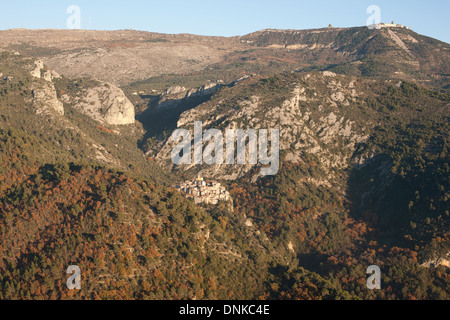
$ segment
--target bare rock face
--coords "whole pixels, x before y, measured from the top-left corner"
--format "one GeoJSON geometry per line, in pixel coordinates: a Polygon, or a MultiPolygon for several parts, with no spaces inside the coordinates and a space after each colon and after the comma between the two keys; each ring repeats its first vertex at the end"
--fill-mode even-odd
{"type": "Polygon", "coordinates": [[[99,85],[82,90],[77,96],[70,96],[66,95],[62,96],[63,102],[70,103],[78,110],[97,121],[110,125],[126,125],[135,123],[135,112],[134,105],[127,99],[122,90],[111,84],[102,82],[99,85]]]}
{"type": "Polygon", "coordinates": [[[186,98],[192,97],[203,96],[215,93],[218,89],[221,86],[215,83],[210,83],[199,88],[195,88],[188,91],[186,95],[186,98]]]}
{"type": "Polygon", "coordinates": [[[53,77],[57,75],[55,72],[53,75],[52,71],[48,70],[44,72],[44,75],[42,75],[42,71],[44,68],[44,63],[40,60],[35,60],[33,68],[30,73],[33,77],[37,79],[41,79],[46,80],[40,82],[37,80],[33,87],[33,107],[37,115],[38,114],[49,114],[49,112],[53,111],[60,115],[64,115],[64,108],[63,103],[58,100],[56,90],[54,85],[52,81],[53,77]]]}
{"type": "MultiPolygon", "coordinates": [[[[108,125],[122,125],[133,124],[135,121],[135,112],[133,104],[127,99],[122,90],[111,84],[103,82],[97,82],[99,84],[82,89],[74,96],[65,95],[61,98],[63,102],[72,104],[74,107],[95,120],[108,125]]],[[[56,111],[57,114],[64,115],[64,106],[62,102],[58,100],[53,80],[61,77],[57,72],[45,68],[42,60],[36,60],[32,66],[30,73],[35,79],[33,86],[33,106],[37,114],[47,114],[51,110],[56,111]]]]}
{"type": "MultiPolygon", "coordinates": [[[[354,115],[360,108],[354,98],[356,97],[354,79],[329,73],[314,73],[300,77],[290,84],[291,91],[285,94],[285,100],[267,105],[272,93],[260,91],[255,91],[253,96],[232,101],[233,107],[221,107],[229,103],[221,96],[213,97],[211,100],[181,114],[176,127],[189,130],[192,134],[195,121],[202,121],[203,129],[221,127],[223,133],[229,129],[255,130],[264,129],[278,129],[280,134],[280,150],[286,152],[286,157],[280,160],[298,164],[302,162],[305,154],[310,154],[320,160],[319,166],[326,172],[343,169],[349,165],[357,145],[368,138],[366,125],[357,125],[355,120],[358,116],[354,115]]],[[[174,165],[171,159],[171,152],[176,142],[169,139],[165,143],[156,156],[156,160],[164,169],[196,172],[205,178],[228,180],[235,180],[250,172],[255,167],[249,164],[243,165],[209,165],[197,166],[193,164],[174,165]]]]}
{"type": "Polygon", "coordinates": [[[431,268],[436,268],[440,266],[444,266],[445,267],[450,268],[450,252],[447,253],[447,254],[441,257],[437,257],[433,259],[428,260],[421,264],[422,267],[431,268]]]}
{"type": "Polygon", "coordinates": [[[43,71],[42,78],[43,79],[50,82],[54,80],[52,79],[58,79],[62,77],[56,72],[52,70],[48,70],[44,72],[43,71]]]}
{"type": "Polygon", "coordinates": [[[52,82],[44,82],[42,86],[36,87],[33,90],[33,106],[35,110],[36,114],[47,114],[50,110],[54,111],[60,115],[64,115],[64,108],[63,103],[58,100],[55,88],[52,82]]]}
{"type": "Polygon", "coordinates": [[[209,95],[215,93],[222,85],[215,83],[210,83],[197,88],[188,89],[184,87],[179,86],[175,86],[167,88],[162,96],[162,100],[177,99],[184,99],[209,95]]]}
{"type": "Polygon", "coordinates": [[[37,78],[41,78],[41,71],[44,67],[44,65],[42,61],[40,60],[36,60],[35,63],[35,67],[30,73],[33,77],[37,78]]]}
{"type": "Polygon", "coordinates": [[[164,93],[166,95],[170,95],[182,93],[187,91],[188,90],[184,87],[180,86],[174,86],[167,88],[164,93]]]}

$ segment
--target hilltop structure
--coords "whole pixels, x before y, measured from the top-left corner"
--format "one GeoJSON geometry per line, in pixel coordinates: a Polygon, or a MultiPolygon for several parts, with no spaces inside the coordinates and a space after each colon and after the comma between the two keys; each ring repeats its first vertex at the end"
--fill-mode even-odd
{"type": "Polygon", "coordinates": [[[212,182],[206,182],[202,177],[198,176],[194,181],[188,181],[180,184],[176,186],[177,189],[185,193],[186,197],[195,200],[193,201],[197,204],[203,203],[217,205],[221,201],[230,201],[231,197],[228,191],[219,183],[211,181],[212,182]]]}
{"type": "Polygon", "coordinates": [[[393,22],[389,24],[390,23],[381,23],[376,26],[379,26],[381,28],[399,28],[410,29],[409,27],[401,25],[402,24],[396,24],[395,21],[391,21],[393,22]]]}

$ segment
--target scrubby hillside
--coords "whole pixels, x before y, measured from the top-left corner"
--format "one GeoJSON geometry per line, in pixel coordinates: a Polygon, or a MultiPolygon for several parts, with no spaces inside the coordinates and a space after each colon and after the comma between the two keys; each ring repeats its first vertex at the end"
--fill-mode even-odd
{"type": "Polygon", "coordinates": [[[80,79],[72,80],[61,76],[49,77],[44,76],[52,72],[38,61],[18,55],[2,52],[0,56],[0,107],[1,113],[0,128],[7,132],[12,130],[30,135],[32,152],[29,154],[40,163],[76,162],[98,164],[123,170],[131,170],[144,176],[165,179],[160,169],[146,159],[144,153],[137,148],[137,142],[144,133],[142,126],[134,122],[134,108],[119,89],[110,86],[91,79],[80,79]],[[132,118],[127,121],[125,125],[118,125],[110,119],[124,120],[122,112],[132,118]],[[88,94],[89,90],[98,90],[102,96],[88,94]],[[63,98],[74,95],[78,101],[67,101],[63,98]]]}
{"type": "Polygon", "coordinates": [[[329,72],[278,75],[268,78],[253,77],[236,86],[224,87],[208,101],[181,114],[177,127],[193,130],[193,121],[203,121],[204,130],[215,128],[225,131],[231,128],[253,129],[274,128],[280,129],[281,169],[275,176],[262,178],[258,166],[220,165],[174,165],[171,159],[172,142],[168,139],[156,158],[159,163],[183,176],[193,177],[200,173],[203,177],[222,180],[229,186],[237,213],[243,213],[275,242],[294,252],[301,266],[323,271],[330,277],[336,270],[324,261],[338,257],[361,264],[367,257],[366,249],[373,253],[369,255],[374,261],[397,257],[392,252],[409,252],[414,258],[408,268],[419,268],[420,264],[447,258],[450,249],[448,204],[449,176],[447,146],[450,96],[411,83],[394,80],[373,80],[339,75],[329,72]]]}
{"type": "Polygon", "coordinates": [[[449,299],[450,289],[448,266],[450,247],[448,130],[450,97],[448,93],[449,45],[404,29],[330,28],[315,30],[265,30],[242,37],[226,38],[161,35],[143,32],[45,31],[12,30],[0,32],[2,47],[23,53],[0,52],[0,217],[0,299],[410,299],[449,299]],[[173,143],[168,139],[176,128],[193,130],[194,121],[202,121],[204,129],[280,129],[280,167],[276,175],[261,177],[259,165],[174,165],[171,159],[173,143]],[[218,205],[195,205],[172,186],[199,175],[225,185],[233,200],[233,211],[226,202],[218,205]],[[366,267],[376,263],[382,270],[382,290],[371,291],[366,288],[366,267]],[[66,268],[78,264],[82,273],[82,290],[68,292],[66,268]]]}
{"type": "Polygon", "coordinates": [[[0,47],[42,59],[46,64],[62,74],[72,77],[90,76],[100,80],[123,86],[137,83],[140,88],[148,88],[148,84],[160,90],[172,85],[179,85],[191,88],[204,85],[206,80],[231,82],[247,74],[256,73],[266,75],[286,71],[310,68],[322,70],[328,69],[340,73],[368,76],[393,77],[405,80],[415,80],[426,86],[445,87],[448,83],[450,48],[448,44],[416,33],[412,30],[400,28],[384,28],[380,30],[370,30],[366,27],[349,28],[326,28],[311,30],[264,30],[238,37],[208,37],[182,34],[178,35],[159,34],[132,30],[112,31],[66,30],[8,30],[0,32],[0,47]]]}

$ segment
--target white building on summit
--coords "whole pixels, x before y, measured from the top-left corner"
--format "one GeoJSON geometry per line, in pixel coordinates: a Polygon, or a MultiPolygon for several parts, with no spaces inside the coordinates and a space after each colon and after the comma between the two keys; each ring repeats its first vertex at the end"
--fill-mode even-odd
{"type": "Polygon", "coordinates": [[[398,28],[411,29],[408,27],[404,26],[400,24],[396,24],[395,21],[391,21],[393,22],[389,24],[390,23],[381,23],[376,26],[379,26],[381,28],[398,28]]]}
{"type": "Polygon", "coordinates": [[[187,181],[176,186],[177,189],[185,193],[186,197],[193,199],[196,204],[204,203],[216,205],[221,201],[230,201],[231,197],[228,191],[220,183],[214,182],[206,182],[202,177],[198,176],[194,181],[187,181]]]}

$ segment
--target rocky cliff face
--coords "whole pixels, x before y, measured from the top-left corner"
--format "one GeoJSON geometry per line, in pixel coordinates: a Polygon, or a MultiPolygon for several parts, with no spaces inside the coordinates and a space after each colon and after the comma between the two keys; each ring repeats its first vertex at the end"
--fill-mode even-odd
{"type": "Polygon", "coordinates": [[[164,94],[162,94],[158,103],[157,108],[164,108],[172,106],[172,105],[182,103],[184,100],[192,98],[204,97],[215,93],[223,84],[211,83],[197,88],[188,89],[184,87],[180,86],[174,86],[170,87],[165,90],[164,94]]]}
{"type": "Polygon", "coordinates": [[[34,87],[33,92],[33,106],[35,110],[36,114],[48,114],[52,110],[60,115],[64,115],[64,107],[62,102],[58,100],[55,88],[53,83],[49,82],[44,82],[40,87],[34,87]]]}
{"type": "MultiPolygon", "coordinates": [[[[209,101],[193,109],[186,111],[180,116],[177,127],[192,130],[194,121],[202,121],[204,130],[211,128],[220,129],[224,132],[229,129],[280,129],[280,150],[285,160],[294,163],[301,163],[303,155],[308,154],[317,156],[320,160],[320,164],[329,172],[333,169],[341,169],[348,166],[357,145],[368,138],[367,134],[371,124],[362,123],[357,119],[360,112],[357,99],[359,95],[354,79],[350,77],[339,76],[329,72],[292,76],[285,92],[274,104],[273,98],[264,88],[254,89],[263,83],[251,84],[252,80],[248,80],[234,88],[228,88],[220,94],[216,95],[209,101]],[[237,99],[233,98],[242,90],[253,94],[237,99]],[[231,96],[231,101],[227,101],[227,95],[231,96]]],[[[254,165],[224,165],[202,166],[189,165],[177,166],[171,162],[171,152],[175,144],[173,141],[168,140],[157,156],[157,161],[168,169],[177,170],[177,169],[199,171],[202,176],[210,178],[233,180],[241,177],[250,171],[254,165]]]]}
{"type": "Polygon", "coordinates": [[[57,73],[50,70],[45,70],[43,62],[40,60],[36,60],[32,66],[30,73],[33,78],[38,79],[42,79],[42,81],[35,80],[32,85],[33,95],[33,107],[37,115],[38,114],[48,114],[54,112],[59,115],[64,115],[64,107],[62,102],[58,100],[56,91],[53,81],[52,83],[53,78],[60,77],[57,73]]]}
{"type": "Polygon", "coordinates": [[[135,120],[135,112],[133,104],[126,97],[122,90],[111,84],[103,82],[92,81],[90,86],[62,95],[59,100],[55,86],[55,81],[62,78],[59,74],[52,70],[47,69],[41,60],[32,60],[26,68],[33,79],[31,86],[33,94],[32,106],[37,114],[46,114],[55,113],[58,115],[64,115],[64,103],[70,104],[84,114],[103,124],[112,125],[123,125],[134,124],[135,120]]]}
{"type": "MultiPolygon", "coordinates": [[[[0,109],[2,116],[1,129],[7,128],[28,130],[29,134],[38,138],[41,148],[36,156],[43,161],[50,163],[61,161],[86,161],[126,170],[132,161],[134,167],[138,163],[145,168],[154,165],[145,160],[143,152],[137,148],[137,140],[143,133],[142,128],[134,124],[134,107],[117,87],[90,79],[69,79],[46,67],[42,61],[23,56],[16,52],[0,52],[0,109]]],[[[149,168],[141,171],[150,172],[149,168]]]]}
{"type": "Polygon", "coordinates": [[[66,103],[72,104],[74,107],[95,120],[108,125],[124,125],[133,124],[135,121],[135,110],[133,105],[125,96],[122,90],[111,84],[103,82],[100,82],[96,85],[88,88],[84,88],[74,94],[75,95],[66,94],[62,96],[63,101],[66,103]]]}

